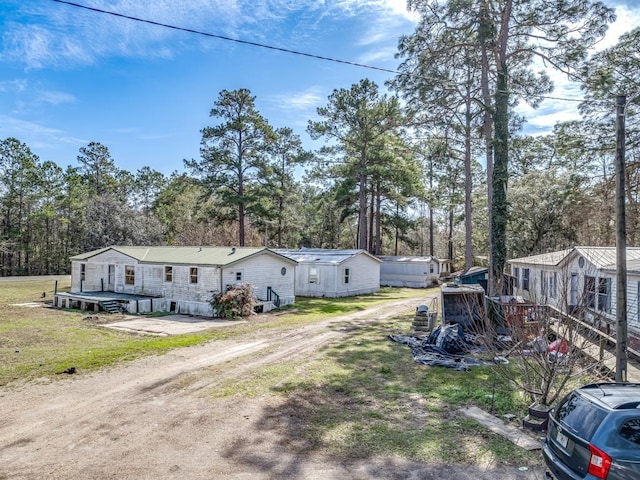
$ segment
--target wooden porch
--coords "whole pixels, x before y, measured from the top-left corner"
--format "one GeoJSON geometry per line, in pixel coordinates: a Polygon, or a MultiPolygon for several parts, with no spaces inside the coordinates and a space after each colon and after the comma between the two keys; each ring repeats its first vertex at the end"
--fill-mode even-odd
{"type": "Polygon", "coordinates": [[[104,311],[110,313],[119,313],[123,311],[129,311],[128,307],[132,302],[136,302],[136,308],[134,313],[139,312],[138,301],[151,301],[151,309],[153,312],[153,303],[154,299],[160,300],[159,297],[146,296],[112,292],[100,291],[91,291],[89,292],[78,292],[74,293],[62,292],[56,292],[54,295],[54,306],[60,308],[75,308],[95,312],[104,311]]]}

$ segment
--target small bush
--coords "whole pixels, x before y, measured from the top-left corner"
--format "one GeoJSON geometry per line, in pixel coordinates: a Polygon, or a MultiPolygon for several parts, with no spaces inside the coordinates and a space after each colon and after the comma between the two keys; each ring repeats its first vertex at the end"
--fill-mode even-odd
{"type": "Polygon", "coordinates": [[[254,314],[254,308],[257,304],[257,300],[254,295],[252,285],[247,283],[228,286],[226,291],[214,295],[211,303],[219,318],[237,318],[247,316],[254,314]]]}

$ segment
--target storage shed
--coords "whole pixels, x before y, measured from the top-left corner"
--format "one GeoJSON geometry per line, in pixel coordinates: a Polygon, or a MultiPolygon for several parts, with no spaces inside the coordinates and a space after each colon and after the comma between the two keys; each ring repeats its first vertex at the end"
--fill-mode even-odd
{"type": "Polygon", "coordinates": [[[151,311],[163,311],[210,316],[214,315],[210,302],[214,294],[223,291],[230,285],[241,283],[253,284],[255,296],[265,303],[265,311],[274,306],[290,304],[295,302],[294,281],[295,261],[266,248],[226,247],[165,247],[113,246],[92,251],[72,257],[72,284],[70,293],[56,293],[54,301],[57,306],[75,306],[98,309],[106,302],[116,302],[129,312],[140,313],[151,311]]]}
{"type": "Polygon", "coordinates": [[[304,248],[297,250],[277,249],[276,252],[288,258],[297,262],[295,285],[295,295],[310,297],[343,297],[378,292],[380,288],[380,260],[364,250],[358,249],[339,250],[335,249],[312,249],[304,248]]]}
{"type": "Polygon", "coordinates": [[[425,288],[437,284],[441,271],[440,266],[449,264],[441,264],[441,261],[430,256],[380,256],[381,263],[380,268],[380,279],[381,285],[388,286],[419,288],[425,288]]]}

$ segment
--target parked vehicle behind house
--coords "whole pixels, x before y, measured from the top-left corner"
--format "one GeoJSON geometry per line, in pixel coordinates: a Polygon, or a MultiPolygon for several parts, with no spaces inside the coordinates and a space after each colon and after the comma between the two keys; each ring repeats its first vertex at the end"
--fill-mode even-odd
{"type": "Polygon", "coordinates": [[[593,480],[597,479],[616,480],[640,479],[640,383],[598,383],[587,385],[573,391],[560,401],[550,415],[548,433],[543,445],[543,455],[548,469],[547,478],[554,478],[558,480],[593,480]]]}

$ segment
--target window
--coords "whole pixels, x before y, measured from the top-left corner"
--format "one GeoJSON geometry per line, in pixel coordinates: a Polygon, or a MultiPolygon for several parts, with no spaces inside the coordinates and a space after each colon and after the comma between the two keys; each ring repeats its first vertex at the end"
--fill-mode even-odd
{"type": "Polygon", "coordinates": [[[198,282],[198,268],[196,267],[190,267],[190,284],[197,284],[198,282]]]}
{"type": "Polygon", "coordinates": [[[349,284],[350,276],[350,270],[349,268],[345,268],[344,271],[344,282],[345,284],[349,284]]]}
{"type": "Polygon", "coordinates": [[[127,265],[126,267],[125,265],[125,284],[128,285],[134,285],[135,283],[135,266],[131,266],[127,265]]]}
{"type": "Polygon", "coordinates": [[[552,299],[557,297],[557,272],[552,272],[550,278],[550,282],[549,295],[552,299]]]}
{"type": "Polygon", "coordinates": [[[81,264],[80,265],[80,280],[83,281],[86,279],[86,265],[87,264],[83,263],[81,264]]]}
{"type": "Polygon", "coordinates": [[[522,286],[523,290],[529,291],[529,282],[530,270],[529,268],[525,268],[523,269],[523,273],[522,286]]]}
{"type": "Polygon", "coordinates": [[[434,265],[432,264],[430,264],[430,273],[434,273],[434,265]]]}
{"type": "Polygon", "coordinates": [[[620,431],[620,436],[633,443],[640,446],[640,418],[634,418],[626,421],[623,425],[620,431]]]}
{"type": "Polygon", "coordinates": [[[590,441],[595,431],[606,416],[607,412],[594,404],[588,401],[578,394],[574,392],[564,398],[556,409],[555,418],[563,422],[578,436],[588,442],[590,441]]]}
{"type": "Polygon", "coordinates": [[[519,288],[520,284],[520,270],[518,267],[514,267],[513,271],[514,281],[515,282],[514,285],[516,288],[519,288]]]}
{"type": "Polygon", "coordinates": [[[598,288],[597,307],[598,309],[607,313],[610,313],[611,307],[610,297],[611,297],[611,278],[598,278],[598,288]]]}
{"type": "Polygon", "coordinates": [[[281,270],[281,275],[284,276],[285,276],[287,271],[285,267],[282,267],[281,270]]]}
{"type": "Polygon", "coordinates": [[[235,279],[237,282],[241,282],[242,280],[242,273],[243,272],[239,271],[235,273],[235,279]]]}
{"type": "Polygon", "coordinates": [[[318,283],[318,278],[319,276],[317,267],[310,267],[309,272],[309,283],[318,283]]]}
{"type": "Polygon", "coordinates": [[[585,306],[589,308],[595,308],[595,305],[596,281],[595,277],[585,276],[584,293],[585,306]]]}
{"type": "Polygon", "coordinates": [[[164,269],[164,274],[165,282],[171,283],[173,279],[173,267],[171,266],[165,266],[164,269]]]}

